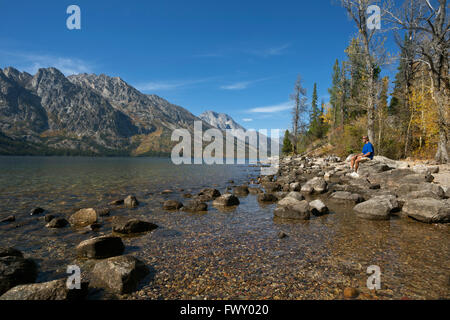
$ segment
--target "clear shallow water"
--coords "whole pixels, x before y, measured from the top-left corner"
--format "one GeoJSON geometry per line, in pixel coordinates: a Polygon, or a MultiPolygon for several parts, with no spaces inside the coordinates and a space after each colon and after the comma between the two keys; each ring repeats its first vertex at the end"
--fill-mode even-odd
{"type": "Polygon", "coordinates": [[[63,276],[67,265],[77,263],[87,275],[93,262],[76,260],[74,248],[81,240],[111,232],[110,220],[112,216],[127,216],[153,222],[161,226],[154,231],[135,237],[123,238],[127,253],[137,256],[152,268],[153,272],[136,293],[122,298],[141,299],[200,299],[204,298],[259,299],[340,299],[344,288],[350,286],[363,290],[361,298],[399,299],[403,297],[423,299],[450,298],[450,234],[449,225],[429,225],[406,219],[393,218],[389,221],[367,221],[356,218],[351,208],[327,202],[331,210],[331,214],[304,222],[282,221],[273,218],[274,205],[259,205],[254,194],[240,199],[241,205],[230,211],[220,211],[209,205],[209,213],[195,214],[180,212],[166,212],[161,209],[161,202],[167,199],[186,200],[181,196],[185,193],[196,193],[204,187],[214,187],[224,192],[231,179],[237,185],[245,183],[259,174],[259,168],[248,166],[173,166],[168,159],[148,158],[69,158],[47,157],[0,157],[0,218],[14,214],[17,221],[0,225],[0,246],[14,246],[39,262],[41,272],[38,281],[51,280],[63,276]],[[46,228],[42,217],[31,217],[28,211],[38,206],[66,218],[78,208],[105,206],[110,201],[121,198],[133,193],[141,203],[137,209],[118,208],[102,220],[103,226],[98,232],[68,228],[52,230],[46,228]],[[382,290],[375,295],[366,289],[366,268],[371,265],[379,265],[382,272],[382,290]],[[286,239],[278,239],[277,234],[282,231],[289,235],[286,239]],[[166,196],[159,193],[169,188],[175,192],[166,196]]]}

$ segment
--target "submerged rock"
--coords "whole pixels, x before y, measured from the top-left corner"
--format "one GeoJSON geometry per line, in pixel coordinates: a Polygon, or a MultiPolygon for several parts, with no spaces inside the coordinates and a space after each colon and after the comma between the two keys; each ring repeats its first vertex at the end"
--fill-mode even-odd
{"type": "Polygon", "coordinates": [[[78,257],[85,258],[102,259],[115,256],[121,255],[124,251],[125,247],[120,237],[106,235],[89,239],[81,242],[76,248],[76,250],[78,257]]]}
{"type": "Polygon", "coordinates": [[[113,257],[96,263],[92,272],[92,286],[105,288],[106,290],[116,294],[124,294],[133,292],[137,287],[139,283],[149,272],[149,270],[143,262],[132,256],[126,255],[128,256],[113,257]]]}
{"type": "Polygon", "coordinates": [[[234,195],[239,196],[246,196],[250,193],[249,192],[248,186],[244,185],[245,186],[238,186],[234,187],[233,192],[234,195]]]}
{"type": "Polygon", "coordinates": [[[259,195],[258,193],[257,200],[260,202],[266,202],[270,203],[278,201],[278,197],[275,194],[271,193],[260,193],[259,195]]]}
{"type": "Polygon", "coordinates": [[[134,208],[138,206],[139,204],[139,202],[135,196],[132,195],[128,195],[124,200],[124,205],[129,208],[134,208]]]}
{"type": "Polygon", "coordinates": [[[207,211],[208,209],[208,205],[204,202],[197,200],[190,200],[183,206],[183,210],[189,212],[198,212],[207,211]]]}
{"type": "Polygon", "coordinates": [[[45,212],[45,210],[39,207],[32,209],[30,213],[31,216],[32,214],[32,216],[41,214],[45,212]]]}
{"type": "Polygon", "coordinates": [[[65,278],[57,280],[41,283],[20,285],[16,286],[0,296],[0,300],[77,300],[84,299],[87,295],[87,283],[81,283],[81,289],[74,289],[72,290],[68,289],[65,278]]]}
{"type": "Polygon", "coordinates": [[[406,201],[402,209],[404,213],[410,217],[422,222],[431,223],[439,223],[450,222],[450,207],[447,201],[443,200],[438,200],[431,198],[422,198],[420,199],[411,199],[406,201]]]}
{"type": "Polygon", "coordinates": [[[175,200],[168,200],[163,203],[163,209],[166,210],[171,210],[169,211],[177,210],[181,209],[183,206],[184,205],[180,202],[175,200]]]}
{"type": "Polygon", "coordinates": [[[204,188],[197,194],[200,196],[204,196],[205,201],[209,201],[221,196],[221,194],[219,190],[212,188],[204,188]]]}
{"type": "Polygon", "coordinates": [[[66,227],[69,223],[66,219],[62,218],[54,218],[48,223],[46,225],[47,228],[62,228],[66,227]]]}
{"type": "Polygon", "coordinates": [[[4,223],[13,222],[15,221],[15,216],[13,215],[9,215],[11,216],[8,216],[0,220],[0,223],[4,223]]]}
{"type": "Polygon", "coordinates": [[[157,225],[150,222],[143,221],[136,219],[128,219],[121,217],[114,217],[112,220],[112,227],[114,232],[122,234],[126,234],[141,233],[151,231],[159,227],[157,225]]]}
{"type": "Polygon", "coordinates": [[[18,285],[23,284],[32,283],[36,281],[38,270],[37,266],[34,261],[30,259],[26,259],[21,256],[19,256],[17,252],[13,251],[9,254],[15,254],[11,255],[0,257],[0,295],[1,295],[10,289],[18,285]]]}
{"type": "Polygon", "coordinates": [[[226,206],[224,207],[231,206],[235,206],[240,204],[240,202],[238,198],[234,195],[230,194],[225,194],[217,198],[213,201],[213,205],[216,206],[226,206]]]}
{"type": "Polygon", "coordinates": [[[11,247],[0,247],[0,257],[15,256],[19,257],[23,257],[23,255],[21,251],[15,248],[11,247]]]}
{"type": "Polygon", "coordinates": [[[71,215],[69,219],[70,224],[75,227],[84,227],[92,224],[97,222],[99,216],[97,212],[94,208],[85,208],[87,209],[82,209],[71,215]]]}

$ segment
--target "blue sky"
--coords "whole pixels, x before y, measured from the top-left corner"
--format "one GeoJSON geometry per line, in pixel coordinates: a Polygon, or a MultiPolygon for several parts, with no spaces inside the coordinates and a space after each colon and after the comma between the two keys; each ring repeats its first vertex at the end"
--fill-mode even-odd
{"type": "Polygon", "coordinates": [[[184,107],[196,115],[208,110],[227,113],[244,126],[253,129],[291,128],[291,120],[289,99],[297,74],[301,74],[310,99],[314,82],[318,83],[319,99],[329,100],[327,89],[331,83],[331,70],[336,58],[340,60],[345,57],[344,51],[356,29],[336,0],[305,1],[301,0],[255,1],[251,0],[201,1],[194,0],[104,1],[81,0],[31,1],[16,0],[12,1],[0,1],[0,67],[12,66],[33,73],[40,67],[56,66],[67,75],[82,72],[119,76],[143,92],[157,94],[173,103],[184,107]],[[66,26],[67,6],[75,4],[81,8],[81,30],[68,30],[66,26]]]}

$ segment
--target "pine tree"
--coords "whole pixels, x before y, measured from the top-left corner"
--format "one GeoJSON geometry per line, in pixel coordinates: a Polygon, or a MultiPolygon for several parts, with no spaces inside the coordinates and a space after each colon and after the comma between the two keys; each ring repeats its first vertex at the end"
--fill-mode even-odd
{"type": "Polygon", "coordinates": [[[283,144],[282,151],[284,154],[288,154],[292,152],[293,151],[293,147],[290,139],[290,135],[289,130],[286,130],[285,133],[283,141],[283,144]]]}

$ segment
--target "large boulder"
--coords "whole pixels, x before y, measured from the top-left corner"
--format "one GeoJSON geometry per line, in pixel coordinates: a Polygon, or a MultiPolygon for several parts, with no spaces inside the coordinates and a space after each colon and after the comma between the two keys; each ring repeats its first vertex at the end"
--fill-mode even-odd
{"type": "Polygon", "coordinates": [[[151,231],[159,227],[155,224],[137,219],[128,219],[121,217],[114,217],[112,220],[113,231],[117,233],[124,234],[128,234],[141,233],[151,231]]]}
{"type": "Polygon", "coordinates": [[[92,224],[98,222],[99,216],[99,215],[96,209],[92,208],[85,208],[87,209],[82,209],[73,214],[69,217],[69,221],[72,226],[77,227],[84,227],[92,224]]]}
{"type": "Polygon", "coordinates": [[[132,256],[127,255],[127,256],[112,257],[101,261],[95,264],[91,276],[91,284],[95,287],[105,288],[106,290],[116,294],[125,294],[133,292],[137,287],[139,283],[149,272],[149,270],[143,262],[132,256]]]}
{"type": "Polygon", "coordinates": [[[105,235],[107,236],[103,236],[97,237],[82,241],[76,248],[77,256],[83,258],[102,259],[120,255],[124,252],[125,247],[120,237],[105,235]]]}
{"type": "MultiPolygon", "coordinates": [[[[30,259],[26,259],[19,255],[15,250],[9,252],[13,255],[11,255],[0,257],[0,295],[1,295],[10,289],[18,285],[23,284],[32,283],[36,281],[38,270],[36,263],[30,259]]],[[[9,254],[4,252],[3,254],[9,254]]]]}
{"type": "Polygon", "coordinates": [[[374,156],[373,160],[378,162],[383,163],[387,165],[392,168],[399,169],[406,169],[410,166],[409,165],[406,161],[399,161],[393,160],[383,156],[374,156]]]}
{"type": "Polygon", "coordinates": [[[370,161],[360,163],[360,165],[358,169],[358,174],[361,176],[367,176],[376,174],[391,170],[393,168],[382,162],[372,160],[370,161]]]}
{"type": "Polygon", "coordinates": [[[326,191],[327,189],[327,183],[323,177],[316,177],[306,182],[306,184],[301,187],[301,191],[308,194],[315,193],[322,193],[326,191]]]}
{"type": "Polygon", "coordinates": [[[420,199],[413,199],[407,200],[403,206],[402,211],[410,217],[422,222],[431,223],[439,223],[450,222],[450,208],[449,203],[445,200],[438,200],[431,198],[422,198],[420,199]]]}
{"type": "Polygon", "coordinates": [[[217,198],[213,201],[213,205],[216,206],[222,207],[235,206],[240,204],[240,203],[239,199],[235,196],[231,194],[225,194],[217,198]]]}
{"type": "Polygon", "coordinates": [[[57,280],[41,283],[20,285],[16,286],[0,296],[0,300],[79,300],[85,298],[87,294],[87,287],[86,283],[82,283],[81,289],[68,289],[65,278],[57,280]]]}
{"type": "Polygon", "coordinates": [[[306,220],[310,219],[310,211],[308,202],[305,200],[301,201],[291,197],[287,197],[278,202],[276,209],[274,211],[274,216],[277,217],[287,219],[306,220]]]}
{"type": "Polygon", "coordinates": [[[396,197],[391,195],[392,196],[377,196],[367,201],[365,201],[356,205],[353,210],[357,213],[357,216],[364,219],[373,220],[389,220],[391,212],[399,209],[399,205],[396,197]]]}
{"type": "Polygon", "coordinates": [[[419,174],[427,174],[438,173],[439,171],[439,166],[435,165],[436,166],[429,166],[421,164],[420,165],[416,165],[411,168],[413,171],[419,174]]]}
{"type": "Polygon", "coordinates": [[[329,198],[334,201],[336,202],[347,203],[345,202],[355,203],[355,204],[360,202],[364,199],[358,194],[345,191],[336,191],[331,194],[329,198]]]}

